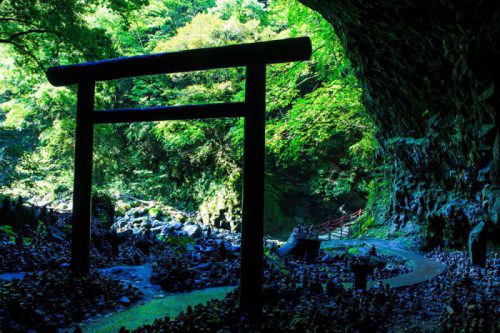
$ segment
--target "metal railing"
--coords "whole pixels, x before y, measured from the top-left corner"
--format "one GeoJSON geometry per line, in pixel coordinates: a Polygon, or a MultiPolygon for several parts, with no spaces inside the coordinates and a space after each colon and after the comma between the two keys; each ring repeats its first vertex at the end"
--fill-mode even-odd
{"type": "Polygon", "coordinates": [[[359,210],[348,215],[344,215],[338,218],[333,220],[329,220],[314,226],[314,228],[319,235],[329,234],[330,238],[332,232],[340,228],[341,232],[341,239],[342,237],[343,229],[345,225],[351,223],[362,215],[364,211],[363,209],[359,209],[359,210]]]}

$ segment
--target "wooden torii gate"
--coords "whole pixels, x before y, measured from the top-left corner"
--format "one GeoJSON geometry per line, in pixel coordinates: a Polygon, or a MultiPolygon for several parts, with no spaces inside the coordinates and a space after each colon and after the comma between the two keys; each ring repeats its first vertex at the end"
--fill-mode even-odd
{"type": "Polygon", "coordinates": [[[233,117],[244,117],[244,163],[240,292],[240,302],[241,310],[252,318],[260,318],[262,311],[263,252],[264,184],[265,141],[265,85],[267,64],[309,60],[312,52],[311,43],[308,37],[273,41],[157,54],[106,60],[50,68],[47,72],[48,81],[55,86],[78,85],[77,102],[75,150],[75,166],[73,203],[71,269],[74,276],[86,276],[90,270],[90,231],[93,140],[94,125],[98,124],[233,117]],[[179,106],[162,106],[150,108],[137,108],[94,111],[95,82],[147,75],[163,74],[246,66],[245,102],[179,106]]]}

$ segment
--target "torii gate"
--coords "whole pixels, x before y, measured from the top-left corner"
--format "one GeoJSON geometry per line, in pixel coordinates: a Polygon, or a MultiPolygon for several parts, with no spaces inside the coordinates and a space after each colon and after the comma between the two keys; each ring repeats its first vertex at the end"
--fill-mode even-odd
{"type": "Polygon", "coordinates": [[[90,270],[90,229],[93,141],[93,130],[95,124],[233,117],[244,117],[244,163],[240,289],[240,302],[241,310],[252,318],[259,318],[262,311],[263,259],[264,182],[265,144],[265,85],[267,64],[309,60],[312,52],[311,42],[308,37],[272,41],[184,51],[172,53],[164,53],[91,62],[50,68],[47,72],[48,81],[55,86],[78,85],[75,148],[75,166],[73,204],[71,268],[73,276],[86,276],[90,270]],[[147,75],[163,74],[246,66],[245,102],[179,106],[167,106],[94,111],[95,82],[147,75]]]}

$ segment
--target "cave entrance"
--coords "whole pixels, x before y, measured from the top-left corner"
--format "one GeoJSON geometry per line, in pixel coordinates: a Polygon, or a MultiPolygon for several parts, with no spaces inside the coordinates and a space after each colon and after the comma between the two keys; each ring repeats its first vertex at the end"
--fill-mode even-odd
{"type": "Polygon", "coordinates": [[[310,39],[306,37],[266,42],[228,46],[116,59],[50,68],[47,73],[48,81],[56,87],[78,84],[75,145],[75,165],[73,203],[71,268],[73,276],[84,276],[90,273],[90,234],[93,140],[94,124],[121,123],[230,117],[244,117],[244,153],[242,229],[240,288],[240,303],[242,311],[253,317],[259,317],[262,310],[264,197],[265,109],[266,64],[309,60],[312,52],[310,39]],[[137,108],[94,111],[95,82],[148,75],[165,74],[222,68],[239,67],[246,67],[245,102],[179,106],[164,106],[149,108],[137,108]]]}

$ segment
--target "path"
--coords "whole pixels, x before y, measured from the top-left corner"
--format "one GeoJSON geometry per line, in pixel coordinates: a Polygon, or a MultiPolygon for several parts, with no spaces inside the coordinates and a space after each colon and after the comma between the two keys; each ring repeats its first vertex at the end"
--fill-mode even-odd
{"type": "MultiPolygon", "coordinates": [[[[382,280],[383,284],[388,284],[394,288],[409,286],[429,280],[442,273],[446,267],[445,265],[427,258],[409,249],[403,244],[397,241],[381,240],[372,239],[370,240],[339,240],[323,241],[321,247],[324,248],[329,248],[342,245],[351,247],[354,246],[358,246],[364,243],[370,245],[375,245],[378,251],[400,256],[413,263],[414,268],[411,272],[387,279],[382,280]]],[[[377,285],[379,281],[372,281],[370,285],[377,285]]]]}

